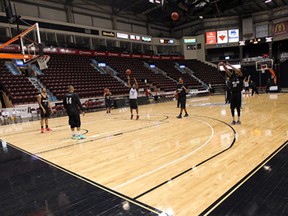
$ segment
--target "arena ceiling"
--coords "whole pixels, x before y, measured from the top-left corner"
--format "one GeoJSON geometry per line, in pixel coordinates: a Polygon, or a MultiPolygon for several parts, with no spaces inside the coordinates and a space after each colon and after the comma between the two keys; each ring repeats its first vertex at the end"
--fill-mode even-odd
{"type": "MultiPolygon", "coordinates": [[[[203,19],[207,18],[224,17],[238,15],[250,15],[256,12],[261,12],[288,5],[288,0],[48,0],[48,1],[76,7],[89,9],[96,8],[98,11],[121,17],[143,21],[156,24],[157,25],[164,25],[170,28],[173,28],[197,20],[203,16],[203,19]],[[171,13],[178,12],[181,18],[177,21],[171,20],[171,13]],[[102,6],[109,6],[113,10],[108,11],[102,6]]],[[[25,2],[30,0],[14,0],[12,1],[25,2]]],[[[37,5],[36,1],[34,5],[37,5]]]]}
{"type": "Polygon", "coordinates": [[[97,6],[111,6],[113,9],[113,14],[118,15],[129,14],[135,17],[140,15],[145,16],[150,23],[161,23],[170,27],[180,25],[199,19],[199,17],[207,18],[228,16],[249,14],[272,9],[283,6],[288,5],[288,0],[272,0],[266,3],[265,2],[270,0],[153,0],[161,3],[151,3],[150,0],[62,0],[66,4],[75,5],[91,4],[97,6]],[[177,21],[172,21],[170,17],[172,12],[178,12],[181,18],[177,21]]]}

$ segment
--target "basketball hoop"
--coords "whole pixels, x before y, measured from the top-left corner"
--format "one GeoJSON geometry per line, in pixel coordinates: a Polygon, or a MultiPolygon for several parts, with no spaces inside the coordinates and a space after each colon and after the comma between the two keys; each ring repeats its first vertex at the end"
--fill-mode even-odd
{"type": "Polygon", "coordinates": [[[11,39],[5,43],[0,45],[0,50],[15,42],[19,40],[21,44],[21,54],[19,53],[1,53],[0,51],[0,58],[7,59],[23,59],[24,63],[28,63],[29,61],[33,60],[41,55],[43,55],[43,44],[41,44],[41,41],[39,27],[38,23],[37,23],[25,30],[21,33],[15,37],[11,39]]]}

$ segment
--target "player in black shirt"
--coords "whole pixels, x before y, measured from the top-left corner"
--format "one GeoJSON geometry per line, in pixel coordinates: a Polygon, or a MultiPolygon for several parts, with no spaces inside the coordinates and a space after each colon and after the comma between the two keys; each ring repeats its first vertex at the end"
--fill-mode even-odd
{"type": "Polygon", "coordinates": [[[79,133],[81,124],[79,110],[80,107],[84,117],[85,113],[82,104],[81,104],[79,96],[75,93],[74,92],[74,87],[71,85],[68,87],[69,93],[66,94],[63,100],[63,104],[69,117],[69,124],[71,128],[72,134],[72,139],[76,139],[76,138],[80,139],[84,139],[87,138],[83,135],[79,133]],[[75,134],[75,126],[77,129],[77,134],[75,134]]]}
{"type": "Polygon", "coordinates": [[[256,91],[257,96],[259,93],[256,86],[255,82],[252,80],[250,80],[250,86],[252,90],[252,95],[251,93],[252,97],[256,91]]]}
{"type": "Polygon", "coordinates": [[[41,94],[37,97],[37,101],[38,101],[41,118],[40,122],[41,126],[41,133],[44,133],[44,122],[45,120],[46,129],[47,133],[48,131],[52,131],[48,126],[48,117],[49,119],[51,112],[52,114],[52,108],[45,88],[42,88],[41,90],[41,94]]]}
{"type": "Polygon", "coordinates": [[[219,66],[222,65],[228,76],[230,76],[230,81],[228,82],[228,86],[231,91],[230,102],[230,107],[233,120],[232,121],[232,125],[239,124],[241,124],[240,118],[242,101],[242,97],[243,81],[240,77],[243,75],[240,69],[235,68],[235,67],[228,63],[224,64],[225,63],[221,62],[220,61],[219,66]],[[234,114],[235,109],[237,110],[238,118],[237,123],[235,120],[235,112],[234,114]],[[228,68],[229,66],[232,70],[232,73],[228,68]]]}
{"type": "Polygon", "coordinates": [[[176,117],[178,118],[182,118],[182,113],[184,109],[185,113],[184,117],[188,117],[188,114],[186,108],[186,96],[188,92],[188,88],[184,85],[184,80],[181,78],[179,78],[179,83],[178,83],[176,92],[178,96],[178,98],[180,105],[180,114],[176,117]]]}
{"type": "Polygon", "coordinates": [[[104,95],[103,95],[105,99],[105,103],[106,111],[107,115],[109,113],[111,113],[112,102],[111,99],[112,94],[108,88],[105,88],[104,91],[104,95]]]}
{"type": "Polygon", "coordinates": [[[225,104],[229,103],[228,104],[230,103],[231,90],[229,84],[230,79],[231,78],[227,77],[225,83],[225,104]]]}

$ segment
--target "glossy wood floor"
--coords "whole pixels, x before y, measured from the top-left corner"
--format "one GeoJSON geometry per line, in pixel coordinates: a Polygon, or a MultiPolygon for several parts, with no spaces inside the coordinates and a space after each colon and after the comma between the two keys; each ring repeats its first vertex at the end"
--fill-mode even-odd
{"type": "Polygon", "coordinates": [[[72,141],[67,117],[50,119],[49,124],[53,131],[48,133],[40,134],[39,121],[4,126],[0,128],[0,137],[8,142],[102,185],[168,213],[176,215],[198,215],[222,195],[288,139],[287,121],[288,117],[288,94],[268,94],[243,99],[241,125],[230,126],[231,120],[229,105],[224,105],[224,96],[217,96],[193,98],[188,100],[188,106],[189,118],[175,119],[179,111],[176,107],[176,101],[170,102],[140,106],[140,120],[130,120],[129,109],[113,109],[111,115],[106,115],[105,111],[90,113],[82,117],[82,133],[86,133],[87,140],[72,141]]]}

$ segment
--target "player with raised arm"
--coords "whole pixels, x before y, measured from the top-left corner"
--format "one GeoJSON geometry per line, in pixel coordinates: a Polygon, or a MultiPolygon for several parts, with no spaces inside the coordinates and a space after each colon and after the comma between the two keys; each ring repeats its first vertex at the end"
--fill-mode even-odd
{"type": "Polygon", "coordinates": [[[230,103],[230,107],[233,120],[232,121],[232,125],[239,124],[241,124],[240,117],[241,113],[242,97],[241,93],[243,88],[243,82],[241,78],[239,78],[243,75],[240,69],[235,68],[235,67],[228,63],[226,63],[220,62],[218,65],[219,67],[222,66],[227,74],[230,78],[230,80],[228,83],[229,89],[231,89],[230,103]],[[235,116],[235,108],[237,110],[238,118],[236,123],[235,116]],[[229,66],[232,70],[231,72],[228,68],[229,66]]]}
{"type": "Polygon", "coordinates": [[[139,118],[138,101],[137,102],[138,94],[138,90],[139,86],[137,81],[135,77],[134,78],[134,82],[131,86],[131,82],[129,74],[127,77],[128,81],[128,86],[130,89],[129,94],[130,110],[131,115],[131,119],[133,119],[133,111],[135,108],[137,116],[136,119],[137,121],[139,118]]]}

